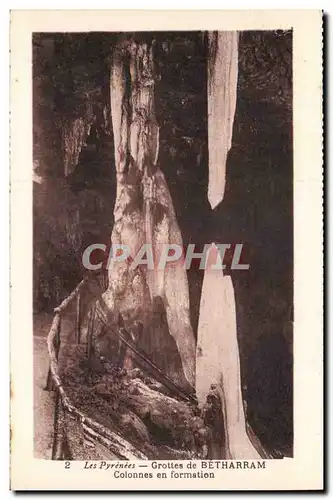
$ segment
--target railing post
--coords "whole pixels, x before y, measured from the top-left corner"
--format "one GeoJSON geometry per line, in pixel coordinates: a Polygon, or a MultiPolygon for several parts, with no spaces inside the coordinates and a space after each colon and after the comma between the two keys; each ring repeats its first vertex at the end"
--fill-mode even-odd
{"type": "Polygon", "coordinates": [[[44,390],[48,391],[52,391],[53,389],[52,377],[51,373],[51,369],[49,368],[47,376],[47,380],[45,385],[44,390]]]}
{"type": "Polygon", "coordinates": [[[61,330],[61,315],[59,312],[59,320],[56,333],[55,341],[56,355],[57,359],[58,359],[60,347],[61,340],[60,342],[61,330]]]}
{"type": "Polygon", "coordinates": [[[81,291],[79,290],[78,292],[76,306],[76,343],[79,344],[80,344],[80,338],[81,318],[81,291]]]}
{"type": "MultiPolygon", "coordinates": [[[[59,354],[60,346],[61,324],[61,316],[59,312],[57,313],[59,317],[58,321],[54,344],[55,346],[56,353],[57,359],[59,354]]],[[[48,391],[50,391],[54,389],[51,372],[51,368],[49,367],[46,384],[44,389],[48,391]]]]}
{"type": "Polygon", "coordinates": [[[92,341],[94,324],[95,314],[95,305],[93,305],[91,309],[91,314],[88,325],[87,340],[87,354],[88,362],[90,362],[92,353],[92,341]]]}
{"type": "Polygon", "coordinates": [[[55,404],[54,417],[54,427],[52,448],[51,459],[54,460],[62,460],[63,456],[63,449],[65,436],[64,425],[65,424],[64,419],[64,410],[62,406],[61,398],[58,391],[57,392],[55,404]]]}
{"type": "MultiPolygon", "coordinates": [[[[54,421],[54,430],[52,452],[52,460],[60,459],[61,453],[62,442],[63,424],[63,418],[61,406],[61,399],[58,390],[57,390],[55,406],[54,421]]],[[[59,315],[56,333],[55,336],[55,344],[56,358],[58,359],[59,355],[61,340],[61,312],[56,313],[59,315]]]]}

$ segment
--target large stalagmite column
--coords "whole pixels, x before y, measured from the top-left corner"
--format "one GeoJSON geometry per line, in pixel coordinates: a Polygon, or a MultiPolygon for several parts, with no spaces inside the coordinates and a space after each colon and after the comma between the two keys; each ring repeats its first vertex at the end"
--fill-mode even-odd
{"type": "MultiPolygon", "coordinates": [[[[235,302],[233,285],[230,276],[225,276],[222,270],[215,270],[208,266],[205,272],[201,298],[198,331],[196,391],[199,403],[203,404],[212,384],[215,384],[221,399],[224,419],[225,450],[226,458],[231,459],[241,459],[260,458],[259,454],[247,435],[247,428],[243,404],[240,367],[239,351],[237,339],[237,331],[235,302]]],[[[216,262],[216,247],[212,244],[208,257],[212,264],[216,262]]]]}
{"type": "Polygon", "coordinates": [[[167,317],[169,332],[175,340],[180,355],[185,376],[190,384],[194,387],[195,379],[195,340],[190,321],[188,284],[186,270],[180,265],[158,270],[157,265],[163,244],[174,243],[182,245],[182,239],[169,190],[164,175],[158,166],[159,130],[154,111],[154,90],[155,80],[153,54],[153,43],[144,40],[138,41],[124,37],[117,45],[114,52],[111,73],[111,106],[117,179],[117,194],[114,212],[115,222],[111,239],[113,243],[129,245],[131,258],[122,263],[111,261],[109,271],[109,287],[103,298],[111,309],[117,309],[132,332],[134,341],[136,337],[135,324],[142,323],[144,334],[149,334],[153,298],[160,297],[163,301],[167,317]],[[146,243],[151,244],[154,258],[154,269],[148,269],[141,266],[133,269],[131,265],[140,248],[146,243]]]}

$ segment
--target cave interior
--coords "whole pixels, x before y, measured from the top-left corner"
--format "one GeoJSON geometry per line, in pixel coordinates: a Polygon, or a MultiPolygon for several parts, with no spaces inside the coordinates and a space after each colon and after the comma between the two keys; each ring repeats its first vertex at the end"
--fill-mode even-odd
{"type": "MultiPolygon", "coordinates": [[[[250,265],[249,271],[230,271],[235,288],[238,334],[241,361],[242,383],[248,418],[256,433],[267,447],[292,450],[293,436],[293,189],[292,108],[292,31],[247,31],[239,33],[239,68],[236,111],[231,149],[228,156],[226,193],[222,202],[212,211],[207,200],[208,166],[207,133],[207,50],[204,32],[151,32],[145,35],[156,39],[154,56],[156,64],[155,109],[160,131],[159,165],[166,176],[185,245],[193,242],[198,250],[207,242],[244,243],[244,258],[250,265]]],[[[110,58],[118,33],[35,33],[33,37],[33,103],[34,171],[39,181],[33,183],[34,238],[34,313],[48,311],[73,290],[84,274],[81,258],[82,252],[90,243],[110,243],[116,188],[112,126],[110,116],[110,58]],[[65,132],[79,122],[87,132],[81,148],[68,149],[65,132]]],[[[203,272],[193,265],[188,274],[193,330],[197,329],[203,272]]]]}

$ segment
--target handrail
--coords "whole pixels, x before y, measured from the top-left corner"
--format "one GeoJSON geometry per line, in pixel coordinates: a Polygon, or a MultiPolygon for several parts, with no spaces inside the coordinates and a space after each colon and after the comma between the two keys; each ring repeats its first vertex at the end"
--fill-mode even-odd
{"type": "Polygon", "coordinates": [[[71,402],[62,384],[58,369],[58,356],[60,345],[60,335],[61,315],[74,299],[80,295],[82,289],[88,280],[84,278],[68,297],[64,299],[62,303],[54,309],[55,314],[47,338],[47,344],[50,361],[50,367],[49,371],[58,394],[59,394],[63,408],[69,413],[79,420],[83,427],[86,434],[104,446],[108,443],[109,450],[121,459],[130,460],[146,460],[149,458],[119,435],[93,419],[87,416],[74,405],[71,402]]]}
{"type": "Polygon", "coordinates": [[[83,287],[88,282],[88,278],[85,277],[71,293],[68,297],[64,299],[60,305],[58,307],[54,308],[54,312],[56,313],[60,313],[64,311],[69,305],[78,295],[83,287]]]}

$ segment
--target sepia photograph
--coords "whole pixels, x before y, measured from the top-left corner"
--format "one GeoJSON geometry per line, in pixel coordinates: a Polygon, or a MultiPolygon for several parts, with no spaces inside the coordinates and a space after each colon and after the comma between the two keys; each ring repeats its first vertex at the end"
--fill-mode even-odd
{"type": "Polygon", "coordinates": [[[292,120],[292,30],[269,31],[82,33],[33,33],[33,148],[34,268],[33,267],[35,456],[52,459],[191,459],[195,458],[242,459],[280,458],[293,456],[293,167],[292,120]]]}

